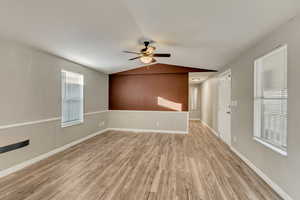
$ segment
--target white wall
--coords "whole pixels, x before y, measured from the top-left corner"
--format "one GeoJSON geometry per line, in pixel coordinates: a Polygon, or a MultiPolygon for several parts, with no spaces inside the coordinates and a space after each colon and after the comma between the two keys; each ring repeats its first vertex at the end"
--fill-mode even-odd
{"type": "MultiPolygon", "coordinates": [[[[300,136],[299,132],[300,128],[299,118],[300,108],[300,98],[299,87],[300,81],[299,77],[300,73],[300,59],[299,55],[300,49],[300,15],[296,18],[280,27],[244,53],[229,64],[232,74],[232,100],[237,100],[238,105],[232,109],[231,124],[232,130],[232,146],[240,153],[251,162],[276,184],[295,200],[300,199],[300,175],[299,171],[300,167],[300,136]],[[263,145],[253,140],[253,118],[254,60],[269,52],[278,46],[283,44],[288,44],[288,93],[289,97],[288,102],[288,156],[283,156],[277,153],[263,145]],[[236,143],[233,139],[236,138],[236,143]]],[[[215,129],[216,119],[216,109],[212,109],[211,104],[216,104],[218,98],[211,98],[213,92],[215,94],[214,78],[202,83],[202,97],[207,98],[207,102],[203,101],[203,106],[208,105],[207,112],[203,112],[202,118],[211,126],[215,129]],[[209,111],[214,114],[209,115],[209,111]],[[206,95],[209,97],[204,97],[206,95]]]]}
{"type": "Polygon", "coordinates": [[[109,128],[124,129],[140,130],[161,132],[178,133],[188,133],[188,112],[164,111],[126,111],[110,110],[109,113],[109,128]]]}

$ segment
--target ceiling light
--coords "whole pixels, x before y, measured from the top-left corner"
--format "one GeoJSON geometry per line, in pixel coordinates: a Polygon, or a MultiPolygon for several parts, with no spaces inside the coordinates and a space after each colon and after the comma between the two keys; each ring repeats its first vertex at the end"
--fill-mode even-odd
{"type": "Polygon", "coordinates": [[[149,54],[153,54],[155,50],[155,47],[149,46],[147,49],[146,53],[149,54]]]}
{"type": "Polygon", "coordinates": [[[142,56],[140,59],[142,63],[147,64],[151,63],[153,60],[154,59],[150,56],[142,56]]]}

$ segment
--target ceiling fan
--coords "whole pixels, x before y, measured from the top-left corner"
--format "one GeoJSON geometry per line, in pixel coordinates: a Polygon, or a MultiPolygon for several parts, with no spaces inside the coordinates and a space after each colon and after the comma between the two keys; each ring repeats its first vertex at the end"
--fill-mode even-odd
{"type": "Polygon", "coordinates": [[[153,42],[148,41],[144,41],[145,48],[144,48],[138,53],[139,52],[126,51],[122,51],[125,53],[129,53],[138,55],[139,56],[130,59],[128,60],[133,60],[140,59],[141,62],[145,64],[153,63],[157,61],[156,60],[154,57],[171,57],[171,54],[169,53],[155,53],[153,52],[157,49],[155,47],[150,45],[153,42]]]}

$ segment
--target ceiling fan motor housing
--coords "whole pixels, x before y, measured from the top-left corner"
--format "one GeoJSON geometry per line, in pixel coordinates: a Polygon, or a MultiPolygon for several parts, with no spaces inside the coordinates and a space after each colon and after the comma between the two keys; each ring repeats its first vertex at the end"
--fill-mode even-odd
{"type": "Polygon", "coordinates": [[[146,63],[145,64],[156,62],[156,58],[155,60],[154,57],[169,57],[172,55],[168,53],[155,53],[153,52],[157,49],[153,46],[150,46],[151,43],[155,43],[153,42],[155,41],[147,40],[143,42],[145,46],[145,48],[141,49],[139,54],[138,52],[125,51],[125,53],[130,53],[140,55],[134,58],[129,59],[129,60],[133,60],[140,59],[142,63],[146,63]]]}
{"type": "Polygon", "coordinates": [[[141,51],[142,53],[146,52],[150,43],[149,41],[146,41],[144,42],[145,48],[144,47],[141,51]]]}

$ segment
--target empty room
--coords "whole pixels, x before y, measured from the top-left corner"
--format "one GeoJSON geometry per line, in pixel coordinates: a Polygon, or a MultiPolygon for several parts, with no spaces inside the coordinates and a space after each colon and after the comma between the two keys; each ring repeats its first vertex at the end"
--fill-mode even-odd
{"type": "Polygon", "coordinates": [[[0,200],[300,200],[300,100],[299,86],[300,82],[300,0],[229,0],[225,1],[209,0],[118,0],[110,1],[88,0],[84,1],[72,0],[0,0],[0,200]]]}

